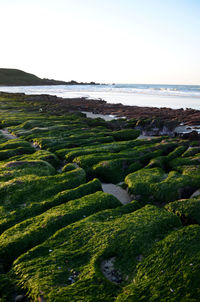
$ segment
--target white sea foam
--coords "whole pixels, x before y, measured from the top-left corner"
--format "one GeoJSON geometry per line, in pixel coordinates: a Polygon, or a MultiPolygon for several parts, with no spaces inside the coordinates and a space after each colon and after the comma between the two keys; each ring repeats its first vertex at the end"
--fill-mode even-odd
{"type": "Polygon", "coordinates": [[[111,103],[122,103],[126,105],[147,106],[177,108],[189,108],[200,109],[200,86],[178,85],[155,85],[117,84],[115,85],[82,85],[38,86],[29,86],[7,87],[0,87],[0,91],[15,92],[23,92],[27,94],[47,94],[56,95],[61,97],[72,98],[82,97],[99,99],[103,99],[111,103]]]}

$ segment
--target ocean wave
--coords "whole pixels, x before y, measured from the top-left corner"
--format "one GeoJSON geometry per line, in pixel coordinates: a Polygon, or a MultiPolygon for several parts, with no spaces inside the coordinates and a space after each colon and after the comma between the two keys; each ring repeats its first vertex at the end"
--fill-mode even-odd
{"type": "Polygon", "coordinates": [[[82,93],[90,95],[91,92],[107,93],[130,94],[156,95],[162,96],[199,97],[200,97],[200,86],[196,86],[176,85],[178,86],[170,85],[151,85],[121,84],[114,85],[73,85],[51,86],[32,86],[4,87],[0,87],[1,91],[19,92],[23,92],[31,94],[36,93],[45,94],[47,93],[62,96],[66,95],[68,93],[77,94],[82,97],[82,93]]]}

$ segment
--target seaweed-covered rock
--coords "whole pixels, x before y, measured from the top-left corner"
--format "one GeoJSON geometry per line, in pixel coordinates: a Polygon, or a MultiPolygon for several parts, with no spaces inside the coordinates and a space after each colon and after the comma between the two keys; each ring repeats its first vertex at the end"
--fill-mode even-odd
{"type": "Polygon", "coordinates": [[[198,302],[200,297],[200,291],[199,284],[200,272],[199,268],[200,262],[200,243],[199,239],[200,235],[200,227],[196,225],[192,225],[173,232],[155,245],[149,254],[137,267],[133,282],[129,286],[125,287],[122,294],[120,294],[116,300],[117,302],[132,301],[138,302],[143,301],[158,302],[163,301],[191,301],[198,302]]]}
{"type": "Polygon", "coordinates": [[[58,175],[38,177],[34,175],[28,175],[16,178],[7,182],[3,183],[0,188],[1,202],[0,229],[0,233],[8,227],[19,221],[23,218],[24,220],[23,210],[30,206],[36,202],[40,202],[44,201],[62,191],[67,189],[71,189],[76,187],[85,182],[85,171],[81,169],[77,169],[72,171],[63,173],[58,175]]]}
{"type": "Polygon", "coordinates": [[[14,149],[0,150],[0,161],[5,160],[14,156],[19,155],[26,154],[30,154],[35,152],[35,149],[31,146],[27,147],[18,147],[14,149]]]}
{"type": "Polygon", "coordinates": [[[129,166],[134,160],[124,158],[121,159],[107,160],[99,162],[98,164],[94,165],[93,165],[91,170],[93,175],[98,178],[105,182],[116,183],[123,181],[124,178],[127,173],[129,166]]]}
{"type": "Polygon", "coordinates": [[[194,156],[195,154],[200,153],[200,147],[199,146],[197,147],[189,147],[182,155],[182,157],[194,156]]]}
{"type": "Polygon", "coordinates": [[[122,129],[124,130],[114,131],[110,134],[114,137],[114,138],[116,141],[120,141],[131,140],[135,139],[140,135],[140,131],[139,130],[127,129],[122,129]]]}
{"type": "Polygon", "coordinates": [[[46,150],[39,150],[31,154],[19,155],[10,158],[6,161],[14,160],[12,161],[34,160],[40,160],[45,161],[49,163],[56,168],[57,166],[58,168],[59,162],[58,157],[53,153],[50,152],[46,150]]]}
{"type": "Polygon", "coordinates": [[[63,166],[65,167],[62,168],[62,172],[66,172],[74,170],[77,168],[75,164],[71,163],[69,163],[63,166]]]}
{"type": "MultiPolygon", "coordinates": [[[[0,227],[3,231],[7,228],[11,227],[15,224],[40,214],[47,210],[51,208],[67,202],[71,200],[77,199],[82,197],[96,192],[102,190],[101,184],[98,179],[94,179],[88,183],[84,183],[79,186],[77,182],[77,187],[70,189],[65,190],[58,193],[44,200],[40,201],[36,201],[29,203],[25,203],[20,207],[18,207],[10,213],[4,206],[0,206],[0,217],[1,215],[0,223],[0,227]]],[[[66,186],[67,188],[67,183],[66,186]]]]}
{"type": "Polygon", "coordinates": [[[153,168],[157,167],[162,169],[165,170],[167,165],[167,156],[160,156],[156,157],[150,160],[149,164],[146,166],[149,168],[153,168]]]}
{"type": "Polygon", "coordinates": [[[59,229],[68,225],[74,222],[82,219],[102,210],[109,209],[117,207],[121,205],[119,201],[112,195],[106,193],[100,192],[96,192],[96,193],[88,195],[79,199],[73,200],[55,207],[54,207],[40,215],[30,218],[12,227],[7,230],[0,236],[0,240],[2,243],[0,249],[0,259],[4,259],[4,264],[8,265],[21,254],[25,252],[29,249],[37,245],[55,233],[59,229]]]}
{"type": "Polygon", "coordinates": [[[180,173],[176,171],[171,171],[167,174],[161,169],[156,167],[149,169],[145,168],[135,172],[127,175],[124,182],[128,185],[129,193],[133,194],[133,198],[145,202],[154,202],[159,204],[163,204],[167,203],[183,198],[189,198],[195,190],[197,190],[199,186],[200,177],[197,170],[193,173],[188,171],[184,171],[180,173]]]}
{"type": "Polygon", "coordinates": [[[55,168],[50,164],[47,162],[39,160],[34,160],[30,161],[12,161],[5,163],[0,163],[0,180],[5,182],[9,180],[13,179],[17,177],[21,177],[27,175],[47,176],[54,175],[56,172],[55,168]]]}
{"type": "MultiPolygon", "coordinates": [[[[112,257],[116,259],[114,264],[115,268],[121,272],[122,280],[131,279],[135,268],[138,262],[138,255],[144,255],[155,243],[155,241],[163,238],[171,231],[175,228],[180,227],[179,219],[174,215],[154,206],[148,206],[131,213],[131,203],[126,206],[122,206],[116,209],[102,211],[62,229],[43,243],[19,257],[14,263],[12,271],[18,275],[19,281],[29,293],[32,299],[37,300],[41,295],[41,289],[43,293],[43,298],[49,301],[71,301],[84,300],[89,302],[98,301],[113,301],[115,297],[119,294],[120,288],[106,279],[101,271],[101,262],[105,259],[112,257]]],[[[132,210],[135,209],[134,203],[132,210]]]]}
{"type": "Polygon", "coordinates": [[[181,166],[198,165],[200,164],[200,154],[196,154],[195,156],[181,157],[176,158],[170,161],[168,164],[170,168],[175,170],[181,166]]]}
{"type": "Polygon", "coordinates": [[[168,211],[172,212],[181,218],[181,220],[184,225],[193,224],[200,224],[200,199],[198,198],[194,198],[190,199],[184,199],[175,201],[166,205],[165,207],[168,211]]]}
{"type": "Polygon", "coordinates": [[[176,158],[182,155],[183,153],[187,148],[188,147],[184,145],[180,145],[182,146],[179,146],[174,150],[167,155],[167,160],[169,160],[169,161],[174,159],[175,158],[176,158]]]}
{"type": "Polygon", "coordinates": [[[129,191],[133,196],[136,199],[145,201],[148,200],[153,199],[154,190],[153,185],[154,184],[159,182],[166,178],[166,175],[162,169],[158,168],[153,168],[151,169],[141,169],[137,171],[126,176],[125,181],[125,182],[128,186],[129,191]]]}

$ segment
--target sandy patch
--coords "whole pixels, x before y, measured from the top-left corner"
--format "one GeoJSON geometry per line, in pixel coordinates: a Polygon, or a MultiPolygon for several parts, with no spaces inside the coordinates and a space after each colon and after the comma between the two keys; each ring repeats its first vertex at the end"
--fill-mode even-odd
{"type": "Polygon", "coordinates": [[[97,118],[101,118],[105,120],[106,121],[110,121],[114,119],[117,119],[117,117],[113,115],[107,115],[99,114],[95,114],[91,112],[88,112],[82,111],[82,113],[87,114],[85,115],[89,118],[93,118],[93,119],[97,118]]]}
{"type": "Polygon", "coordinates": [[[115,196],[122,204],[126,204],[131,202],[132,199],[131,198],[127,191],[116,185],[112,184],[108,184],[102,183],[102,188],[104,192],[109,193],[115,196]]]}

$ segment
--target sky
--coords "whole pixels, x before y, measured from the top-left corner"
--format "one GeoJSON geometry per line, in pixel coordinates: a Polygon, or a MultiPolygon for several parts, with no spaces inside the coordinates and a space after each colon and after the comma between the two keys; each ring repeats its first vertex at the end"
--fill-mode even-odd
{"type": "Polygon", "coordinates": [[[67,81],[74,80],[87,82],[94,81],[102,83],[137,83],[160,84],[177,84],[200,85],[200,0],[90,0],[0,0],[0,35],[1,39],[0,50],[0,67],[20,69],[34,74],[40,77],[67,81]]]}

